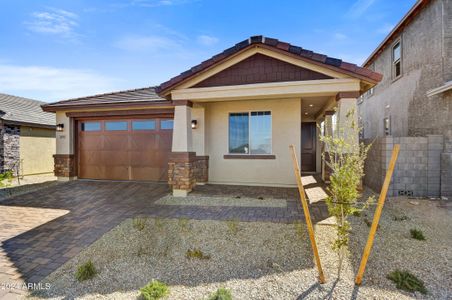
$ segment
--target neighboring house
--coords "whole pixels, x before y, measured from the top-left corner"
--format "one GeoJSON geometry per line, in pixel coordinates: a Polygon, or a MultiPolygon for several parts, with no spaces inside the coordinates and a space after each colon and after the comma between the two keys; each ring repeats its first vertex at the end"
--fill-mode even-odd
{"type": "Polygon", "coordinates": [[[57,145],[55,159],[55,174],[62,180],[77,178],[122,180],[153,180],[169,181],[175,195],[185,196],[196,184],[210,183],[279,186],[292,186],[296,184],[288,145],[294,144],[301,159],[301,169],[305,172],[322,172],[318,125],[325,120],[325,130],[331,130],[333,109],[337,108],[336,117],[338,123],[344,122],[347,112],[356,106],[356,98],[381,80],[381,75],[370,70],[271,38],[253,36],[171,79],[155,88],[145,88],[62,101],[42,106],[45,111],[56,112],[57,126],[65,129],[57,133],[57,145]]]}
{"type": "Polygon", "coordinates": [[[11,169],[15,175],[29,175],[53,173],[53,159],[52,157],[55,152],[55,115],[51,113],[43,112],[41,108],[44,102],[4,94],[0,93],[0,173],[11,169]]]}
{"type": "Polygon", "coordinates": [[[418,1],[389,34],[365,62],[362,66],[383,74],[384,78],[377,86],[369,90],[359,101],[360,120],[364,130],[362,136],[366,141],[375,141],[367,162],[365,183],[377,190],[381,187],[390,156],[393,143],[400,143],[402,149],[389,193],[390,195],[431,196],[435,197],[452,195],[452,1],[442,0],[418,1]]]}

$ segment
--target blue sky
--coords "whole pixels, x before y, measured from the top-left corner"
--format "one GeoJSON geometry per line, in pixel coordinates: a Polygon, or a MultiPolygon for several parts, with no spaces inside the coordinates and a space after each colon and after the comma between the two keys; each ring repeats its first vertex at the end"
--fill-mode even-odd
{"type": "Polygon", "coordinates": [[[311,1],[273,1],[220,0],[74,0],[70,1],[54,0],[1,0],[2,17],[0,21],[0,92],[47,101],[52,101],[105,92],[156,85],[242,40],[252,35],[265,35],[354,63],[362,63],[365,59],[414,3],[414,0],[393,1],[389,0],[311,1]]]}

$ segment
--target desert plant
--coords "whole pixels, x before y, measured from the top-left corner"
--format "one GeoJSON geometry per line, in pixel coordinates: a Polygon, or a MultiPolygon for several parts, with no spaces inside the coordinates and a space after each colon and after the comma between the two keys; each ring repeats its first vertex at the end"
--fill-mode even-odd
{"type": "Polygon", "coordinates": [[[423,294],[427,294],[427,289],[426,289],[423,281],[419,279],[414,275],[406,271],[394,270],[396,271],[394,271],[387,275],[387,278],[396,283],[396,288],[411,292],[419,291],[423,294]]]}
{"type": "Polygon", "coordinates": [[[417,229],[411,229],[410,231],[411,237],[417,240],[425,240],[425,236],[424,236],[422,231],[417,229]]]}
{"type": "Polygon", "coordinates": [[[133,219],[133,226],[136,230],[141,231],[146,227],[147,222],[147,218],[145,217],[136,217],[134,218],[133,219]]]}
{"type": "Polygon", "coordinates": [[[178,220],[178,224],[180,228],[184,231],[188,231],[189,227],[188,229],[188,225],[189,219],[184,217],[179,219],[178,220]]]}
{"type": "Polygon", "coordinates": [[[191,249],[187,250],[186,255],[187,258],[190,259],[210,259],[210,255],[207,255],[203,253],[200,249],[194,248],[195,249],[191,249]]]}
{"type": "Polygon", "coordinates": [[[163,222],[162,218],[158,217],[157,216],[154,220],[154,224],[158,229],[162,229],[163,227],[163,222]]]}
{"type": "Polygon", "coordinates": [[[328,208],[329,214],[335,217],[337,221],[336,231],[337,237],[332,246],[339,256],[339,261],[338,276],[340,274],[343,258],[345,254],[344,249],[348,244],[351,227],[350,223],[348,219],[350,215],[355,215],[366,208],[369,203],[373,201],[373,197],[369,197],[365,202],[360,203],[358,200],[361,196],[359,191],[364,173],[364,163],[371,145],[366,145],[358,141],[360,129],[356,123],[355,111],[353,109],[347,112],[345,120],[336,125],[336,129],[333,135],[325,135],[320,137],[321,141],[325,143],[326,151],[322,154],[325,165],[330,169],[330,184],[328,187],[329,195],[326,200],[328,208]]]}
{"type": "Polygon", "coordinates": [[[142,298],[146,300],[156,300],[161,298],[169,294],[169,290],[168,286],[164,283],[157,280],[153,280],[150,282],[145,286],[140,289],[140,293],[142,298]]]}
{"type": "Polygon", "coordinates": [[[11,185],[13,178],[13,171],[9,170],[6,171],[0,174],[0,188],[5,187],[7,187],[11,185]]]}
{"type": "Polygon", "coordinates": [[[303,227],[303,223],[302,222],[297,220],[293,222],[296,233],[300,238],[300,239],[304,240],[305,238],[305,230],[307,230],[303,227]]]}
{"type": "Polygon", "coordinates": [[[230,291],[230,290],[223,288],[219,288],[219,289],[209,296],[208,300],[232,300],[232,295],[230,291]]]}
{"type": "Polygon", "coordinates": [[[405,215],[400,215],[402,216],[394,216],[393,219],[395,221],[402,221],[409,220],[409,217],[405,215]]]}
{"type": "Polygon", "coordinates": [[[227,222],[228,230],[231,234],[235,234],[234,235],[238,233],[239,229],[238,224],[239,223],[238,220],[228,220],[227,222]]]}
{"type": "Polygon", "coordinates": [[[78,281],[84,281],[93,278],[97,273],[97,271],[92,261],[90,260],[87,261],[87,262],[79,266],[77,269],[75,276],[78,281]]]}

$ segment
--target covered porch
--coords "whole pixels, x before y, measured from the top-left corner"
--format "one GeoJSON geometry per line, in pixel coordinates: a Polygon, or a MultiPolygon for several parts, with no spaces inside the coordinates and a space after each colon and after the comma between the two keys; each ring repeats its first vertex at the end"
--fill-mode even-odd
{"type": "MultiPolygon", "coordinates": [[[[320,141],[320,134],[332,134],[335,126],[346,122],[347,113],[356,109],[357,99],[364,91],[376,84],[381,76],[368,70],[273,39],[257,36],[244,41],[160,85],[157,90],[161,96],[172,101],[174,107],[174,125],[172,141],[172,151],[169,157],[168,181],[175,196],[185,196],[197,185],[208,183],[236,185],[292,187],[296,185],[288,146],[293,144],[297,149],[302,172],[319,175],[325,180],[328,176],[321,158],[324,147],[320,141]]],[[[354,117],[357,124],[356,113],[354,117]]]]}
{"type": "Polygon", "coordinates": [[[185,196],[197,185],[206,183],[243,185],[292,187],[296,184],[292,169],[288,146],[294,144],[300,158],[301,170],[308,174],[320,174],[323,180],[327,176],[321,158],[324,148],[319,137],[323,130],[327,133],[333,133],[333,121],[342,123],[348,111],[356,108],[356,99],[359,95],[359,82],[351,80],[330,80],[326,82],[292,82],[286,86],[282,84],[253,84],[253,95],[248,97],[243,94],[249,93],[249,86],[230,86],[221,88],[192,88],[174,92],[172,96],[175,106],[172,151],[169,162],[169,182],[173,189],[173,194],[177,196],[185,196]],[[224,90],[233,91],[235,95],[218,97],[224,90]],[[311,85],[316,85],[322,92],[306,91],[311,85]],[[278,91],[271,95],[268,86],[278,86],[278,91]],[[293,89],[299,89],[298,93],[289,92],[293,89]]]}

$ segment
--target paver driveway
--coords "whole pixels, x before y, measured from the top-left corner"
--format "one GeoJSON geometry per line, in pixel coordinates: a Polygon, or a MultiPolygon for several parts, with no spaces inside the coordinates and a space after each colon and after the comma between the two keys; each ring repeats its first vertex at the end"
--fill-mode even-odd
{"type": "MultiPolygon", "coordinates": [[[[15,280],[23,280],[27,282],[38,282],[48,275],[125,219],[138,215],[143,215],[174,218],[181,217],[196,219],[212,219],[227,220],[289,222],[302,218],[301,208],[298,202],[296,189],[274,188],[264,188],[208,185],[198,187],[192,194],[205,196],[218,195],[238,195],[255,197],[259,196],[285,198],[288,206],[283,208],[259,207],[233,207],[179,206],[157,205],[153,203],[169,192],[168,184],[137,182],[80,181],[66,183],[11,198],[0,202],[0,282],[15,280]]],[[[313,206],[313,219],[317,220],[326,216],[324,210],[313,206]]],[[[0,299],[6,293],[0,289],[0,299]]]]}

